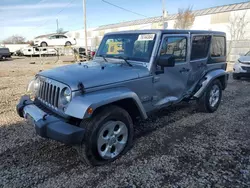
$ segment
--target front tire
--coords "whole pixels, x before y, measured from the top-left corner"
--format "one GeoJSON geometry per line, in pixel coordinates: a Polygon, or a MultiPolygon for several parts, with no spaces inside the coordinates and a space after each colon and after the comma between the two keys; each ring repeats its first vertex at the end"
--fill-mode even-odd
{"type": "Polygon", "coordinates": [[[71,46],[72,45],[71,42],[69,42],[69,41],[65,43],[65,46],[71,46]]]}
{"type": "Polygon", "coordinates": [[[209,85],[201,98],[199,98],[197,102],[199,111],[203,112],[207,112],[211,113],[217,110],[220,104],[222,95],[222,86],[220,81],[216,79],[209,85]]]}
{"type": "Polygon", "coordinates": [[[85,128],[85,133],[83,143],[77,147],[77,149],[81,159],[82,160],[89,165],[97,166],[106,164],[111,162],[115,160],[119,157],[127,152],[130,148],[132,146],[134,133],[132,120],[130,116],[127,111],[122,108],[112,105],[104,108],[99,112],[92,118],[88,120],[83,120],[79,126],[85,128]]]}

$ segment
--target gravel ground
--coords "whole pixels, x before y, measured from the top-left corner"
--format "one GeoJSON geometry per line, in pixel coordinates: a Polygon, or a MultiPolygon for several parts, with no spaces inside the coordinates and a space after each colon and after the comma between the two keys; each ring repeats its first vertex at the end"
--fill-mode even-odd
{"type": "Polygon", "coordinates": [[[109,165],[98,167],[89,167],[81,163],[74,149],[68,146],[36,136],[33,127],[17,116],[15,106],[21,95],[25,93],[26,87],[28,82],[37,71],[57,66],[53,64],[29,64],[30,59],[14,59],[10,61],[0,61],[0,145],[0,187],[128,187],[235,187],[250,187],[250,115],[250,80],[233,81],[230,77],[228,86],[223,95],[223,101],[217,112],[210,114],[196,112],[195,104],[182,103],[177,106],[159,112],[145,121],[136,123],[135,133],[136,137],[134,146],[128,153],[109,165]]]}

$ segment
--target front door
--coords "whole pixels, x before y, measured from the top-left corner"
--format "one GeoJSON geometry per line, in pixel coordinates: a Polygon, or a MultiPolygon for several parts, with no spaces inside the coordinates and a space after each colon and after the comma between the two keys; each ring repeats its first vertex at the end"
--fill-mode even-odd
{"type": "Polygon", "coordinates": [[[54,35],[49,38],[51,40],[48,40],[50,46],[56,46],[60,45],[60,42],[59,35],[54,35]]]}
{"type": "MultiPolygon", "coordinates": [[[[188,53],[190,53],[188,49],[190,49],[188,45],[190,40],[189,35],[163,35],[163,37],[159,53],[158,54],[159,56],[167,54],[175,56],[175,67],[165,67],[163,71],[155,75],[154,80],[155,94],[153,98],[154,102],[152,103],[157,107],[173,104],[172,103],[178,102],[183,99],[186,90],[188,78],[190,73],[189,57],[188,53]]],[[[161,69],[158,66],[157,69],[161,69]]]]}

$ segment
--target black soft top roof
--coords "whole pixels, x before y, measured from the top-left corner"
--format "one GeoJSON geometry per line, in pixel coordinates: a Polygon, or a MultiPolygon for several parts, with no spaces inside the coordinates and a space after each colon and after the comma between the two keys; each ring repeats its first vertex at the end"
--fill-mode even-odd
{"type": "Polygon", "coordinates": [[[113,34],[121,34],[138,33],[149,33],[166,34],[203,34],[216,35],[220,35],[224,36],[227,35],[223,32],[218,31],[202,30],[178,30],[170,29],[172,30],[165,29],[167,30],[159,29],[151,29],[147,30],[135,30],[123,31],[107,33],[106,35],[113,34]]]}

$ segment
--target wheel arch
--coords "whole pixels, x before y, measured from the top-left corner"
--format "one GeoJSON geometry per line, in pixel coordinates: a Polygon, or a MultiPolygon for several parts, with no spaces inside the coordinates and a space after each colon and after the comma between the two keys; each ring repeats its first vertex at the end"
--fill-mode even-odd
{"type": "Polygon", "coordinates": [[[90,118],[100,110],[109,105],[116,105],[120,107],[125,109],[130,115],[132,118],[136,118],[139,115],[142,119],[146,119],[147,115],[143,106],[137,94],[130,90],[126,88],[118,88],[114,89],[111,89],[99,91],[75,97],[70,103],[66,109],[65,113],[70,116],[80,119],[90,118]],[[87,113],[90,108],[92,109],[92,113],[91,114],[87,113]]]}
{"type": "Polygon", "coordinates": [[[43,42],[44,43],[48,46],[48,43],[45,41],[41,41],[40,44],[41,47],[43,42]]]}
{"type": "Polygon", "coordinates": [[[99,112],[104,108],[111,105],[114,105],[119,107],[122,108],[128,112],[131,117],[133,121],[138,117],[145,119],[148,117],[144,117],[143,113],[141,113],[140,109],[136,103],[136,101],[132,98],[125,98],[123,99],[109,103],[106,104],[102,106],[100,106],[94,110],[93,115],[93,116],[99,112]]]}
{"type": "Polygon", "coordinates": [[[71,43],[69,44],[72,45],[72,42],[68,40],[68,41],[65,42],[65,46],[67,46],[67,43],[71,43]]]}
{"type": "Polygon", "coordinates": [[[198,98],[202,96],[204,92],[211,82],[212,82],[216,79],[218,79],[221,83],[222,87],[222,91],[223,89],[224,91],[227,86],[228,76],[229,76],[227,72],[225,70],[221,69],[216,69],[218,70],[213,70],[207,73],[201,80],[198,84],[198,88],[193,96],[196,98],[198,98]]]}

